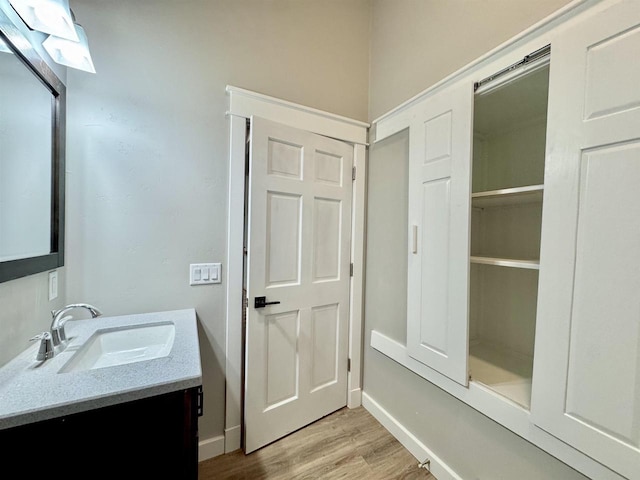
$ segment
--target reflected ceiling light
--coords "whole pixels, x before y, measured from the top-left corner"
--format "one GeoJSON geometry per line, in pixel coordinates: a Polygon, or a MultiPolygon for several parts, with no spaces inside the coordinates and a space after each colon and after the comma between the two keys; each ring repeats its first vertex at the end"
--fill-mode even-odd
{"type": "Polygon", "coordinates": [[[47,52],[55,62],[65,66],[81,70],[95,74],[95,68],[90,54],[87,37],[85,31],[80,25],[76,24],[74,28],[80,41],[74,41],[51,35],[43,42],[43,46],[47,52]]]}
{"type": "Polygon", "coordinates": [[[9,0],[12,6],[26,24],[31,28],[58,37],[78,41],[79,39],[74,24],[69,6],[68,0],[9,0]]]}

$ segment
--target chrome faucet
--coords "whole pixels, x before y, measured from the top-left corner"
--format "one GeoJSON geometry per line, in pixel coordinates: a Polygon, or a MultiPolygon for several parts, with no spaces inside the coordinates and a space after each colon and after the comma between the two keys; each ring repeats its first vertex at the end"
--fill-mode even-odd
{"type": "Polygon", "coordinates": [[[65,326],[66,322],[70,317],[65,316],[65,314],[74,309],[81,308],[87,309],[91,313],[92,319],[102,315],[102,312],[97,308],[88,304],[71,304],[59,310],[53,310],[52,313],[53,320],[51,326],[51,338],[54,347],[64,348],[67,338],[66,339],[65,326]]]}
{"type": "Polygon", "coordinates": [[[39,350],[36,357],[37,361],[44,361],[54,356],[54,350],[51,335],[49,332],[42,332],[41,334],[37,335],[29,340],[32,341],[40,340],[40,345],[39,350]]]}

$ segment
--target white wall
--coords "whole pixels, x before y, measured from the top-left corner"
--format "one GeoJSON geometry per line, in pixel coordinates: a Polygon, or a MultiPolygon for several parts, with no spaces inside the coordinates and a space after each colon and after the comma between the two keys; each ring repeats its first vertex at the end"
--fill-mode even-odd
{"type": "Polygon", "coordinates": [[[372,0],[369,115],[372,120],[427,88],[566,4],[571,0],[372,0]]]}
{"type": "MultiPolygon", "coordinates": [[[[39,274],[7,282],[0,283],[0,336],[0,366],[5,364],[19,353],[30,346],[29,338],[49,328],[51,320],[50,310],[61,307],[65,300],[65,290],[64,283],[65,267],[59,270],[59,297],[51,303],[48,299],[48,271],[39,274]]],[[[41,44],[45,36],[38,32],[28,30],[14,11],[7,0],[0,0],[0,8],[9,18],[23,35],[31,40],[35,49],[64,83],[66,83],[66,69],[56,64],[48,57],[41,44]]]]}
{"type": "MultiPolygon", "coordinates": [[[[406,262],[408,142],[406,134],[401,133],[370,148],[368,196],[367,270],[365,308],[365,328],[364,391],[385,409],[464,479],[548,479],[577,480],[585,477],[370,347],[370,336],[372,328],[403,343],[406,339],[406,262]]],[[[563,5],[566,0],[524,1],[487,0],[481,1],[398,0],[393,2],[374,0],[372,12],[370,98],[370,120],[421,91],[563,5]]]]}
{"type": "Polygon", "coordinates": [[[68,301],[92,302],[109,315],[195,307],[199,316],[205,396],[204,416],[200,421],[201,441],[223,434],[224,424],[225,306],[223,285],[189,287],[188,263],[224,262],[226,255],[228,132],[226,84],[234,85],[362,120],[367,119],[369,0],[269,0],[136,0],[74,0],[71,5],[88,33],[97,75],[70,72],[68,93],[67,224],[68,301]]]}

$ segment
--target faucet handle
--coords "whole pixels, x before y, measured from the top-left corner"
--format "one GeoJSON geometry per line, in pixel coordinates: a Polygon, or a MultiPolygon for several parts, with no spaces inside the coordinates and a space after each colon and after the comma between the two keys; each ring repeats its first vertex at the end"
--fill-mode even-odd
{"type": "Polygon", "coordinates": [[[36,335],[29,339],[29,341],[43,340],[44,339],[50,338],[50,332],[45,331],[41,333],[36,335]]]}
{"type": "Polygon", "coordinates": [[[45,331],[31,338],[30,341],[34,341],[39,340],[41,341],[40,345],[39,350],[36,356],[36,360],[43,361],[53,357],[54,355],[54,350],[51,333],[45,331]]]}

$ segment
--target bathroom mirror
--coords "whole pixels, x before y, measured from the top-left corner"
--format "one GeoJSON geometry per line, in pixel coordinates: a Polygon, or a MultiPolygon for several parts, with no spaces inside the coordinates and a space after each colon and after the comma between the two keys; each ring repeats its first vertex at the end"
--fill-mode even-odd
{"type": "Polygon", "coordinates": [[[57,268],[64,264],[64,154],[65,132],[65,86],[36,52],[27,38],[17,29],[4,12],[0,11],[0,103],[0,282],[6,281],[57,268]]]}

